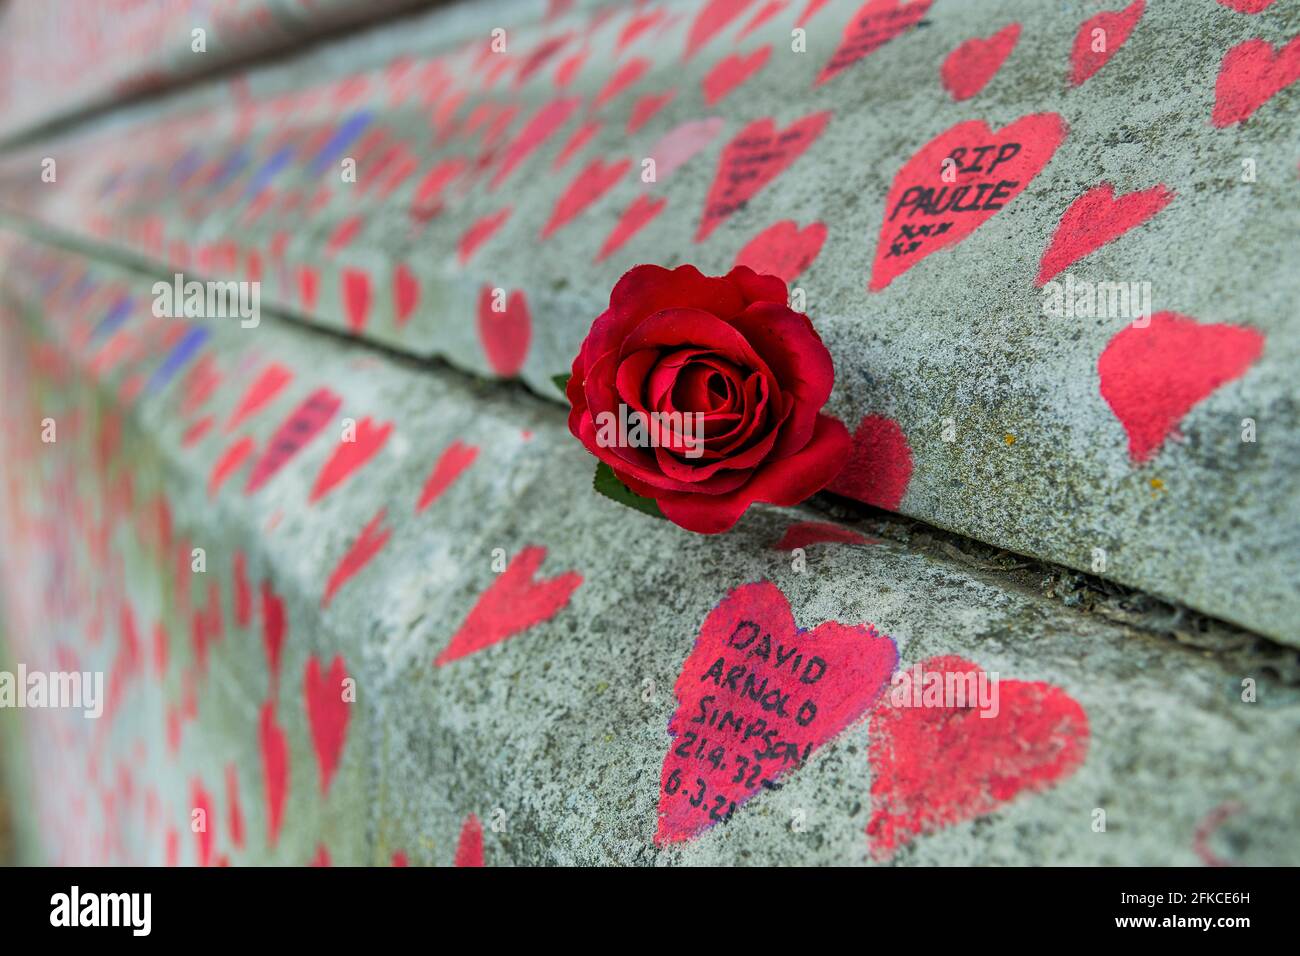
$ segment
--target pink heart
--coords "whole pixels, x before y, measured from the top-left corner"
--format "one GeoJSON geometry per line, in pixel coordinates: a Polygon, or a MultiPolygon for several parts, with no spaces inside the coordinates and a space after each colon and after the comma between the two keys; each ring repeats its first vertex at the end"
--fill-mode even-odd
{"type": "Polygon", "coordinates": [[[1054,235],[1043,255],[1036,283],[1040,287],[1074,263],[1159,213],[1175,196],[1162,184],[1143,191],[1137,191],[1115,198],[1114,187],[1106,182],[1086,192],[1071,204],[1062,217],[1054,235]]]}
{"type": "Polygon", "coordinates": [[[822,222],[813,222],[801,230],[793,220],[783,220],[772,225],[753,238],[737,255],[734,265],[746,265],[758,273],[778,276],[789,285],[815,260],[826,238],[827,228],[822,222]]]}
{"type": "Polygon", "coordinates": [[[679,705],[668,725],[669,747],[662,765],[656,843],[660,845],[689,839],[730,818],[737,808],[806,763],[810,755],[866,713],[885,689],[898,657],[894,641],[868,625],[845,625],[830,620],[809,631],[797,627],[785,595],[775,584],[765,581],[735,587],[706,618],[673,689],[679,705]]]}
{"type": "Polygon", "coordinates": [[[1081,85],[1101,68],[1124,44],[1145,11],[1145,0],[1136,0],[1121,11],[1104,11],[1083,22],[1077,31],[1071,54],[1072,68],[1071,83],[1076,86],[1081,85]]]}
{"type": "Polygon", "coordinates": [[[1067,135],[1066,123],[1057,113],[1043,113],[1024,116],[995,133],[982,121],[960,122],[924,145],[898,172],[887,199],[869,289],[877,292],[932,253],[963,240],[1018,196],[1050,160],[1067,135]]]}
{"type": "Polygon", "coordinates": [[[526,359],[531,339],[531,318],[523,291],[512,291],[506,299],[504,311],[497,312],[493,307],[497,298],[495,290],[485,285],[480,293],[478,308],[478,332],[489,362],[496,374],[505,377],[515,376],[520,370],[526,359]]]}
{"type": "MultiPolygon", "coordinates": [[[[819,74],[815,85],[821,85],[848,67],[879,49],[891,40],[913,28],[929,10],[932,0],[914,0],[907,2],[900,0],[869,0],[846,25],[839,47],[819,74]]],[[[805,18],[812,14],[805,12],[805,18]]]]}
{"type": "Polygon", "coordinates": [[[912,453],[905,434],[897,423],[888,417],[873,414],[863,418],[854,432],[852,450],[844,468],[827,489],[832,492],[891,511],[897,511],[908,486],[913,468],[912,453]]]}
{"type": "Polygon", "coordinates": [[[1100,392],[1128,434],[1130,455],[1135,464],[1151,458],[1190,409],[1224,384],[1242,376],[1263,352],[1264,336],[1252,328],[1222,324],[1201,325],[1192,318],[1171,312],[1153,314],[1147,327],[1128,325],[1111,340],[1098,360],[1100,392]]]}
{"type": "Polygon", "coordinates": [[[1276,53],[1267,41],[1259,39],[1248,40],[1235,46],[1224,56],[1216,82],[1212,121],[1214,126],[1222,128],[1245,120],[1274,95],[1300,78],[1300,36],[1296,36],[1276,53]]]}
{"type": "Polygon", "coordinates": [[[971,98],[981,91],[999,70],[1016,45],[1021,29],[1020,23],[1011,23],[988,38],[971,38],[961,44],[948,55],[941,67],[941,81],[956,101],[961,101],[971,98]]]}
{"type": "Polygon", "coordinates": [[[772,45],[766,45],[745,56],[733,54],[723,58],[712,68],[702,81],[702,89],[706,104],[711,106],[723,99],[736,88],[745,82],[766,64],[772,52],[772,45]]]}
{"type": "Polygon", "coordinates": [[[307,663],[304,675],[304,696],[311,736],[320,774],[320,787],[322,795],[327,793],[337,768],[345,741],[351,705],[344,697],[343,682],[347,675],[342,655],[335,656],[327,672],[323,673],[318,659],[313,655],[307,663]]]}

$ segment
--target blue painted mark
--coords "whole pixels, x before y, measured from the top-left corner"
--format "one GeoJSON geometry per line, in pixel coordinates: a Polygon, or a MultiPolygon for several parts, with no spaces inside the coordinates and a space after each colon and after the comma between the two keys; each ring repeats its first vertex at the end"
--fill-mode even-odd
{"type": "Polygon", "coordinates": [[[105,317],[98,324],[91,335],[94,340],[110,334],[123,324],[131,314],[133,303],[129,296],[122,296],[113,303],[105,317]]]}
{"type": "Polygon", "coordinates": [[[210,191],[217,192],[239,174],[250,161],[247,147],[241,145],[228,156],[218,170],[210,186],[210,191]]]}
{"type": "Polygon", "coordinates": [[[263,189],[267,187],[280,170],[287,166],[293,157],[294,147],[284,147],[271,156],[256,172],[249,183],[244,196],[250,199],[260,194],[263,189]]]}
{"type": "Polygon", "coordinates": [[[166,386],[175,376],[194,356],[207,340],[210,334],[208,329],[201,327],[194,327],[180,340],[150,377],[146,385],[146,392],[152,393],[166,386]]]}
{"type": "Polygon", "coordinates": [[[361,134],[374,117],[373,111],[363,110],[351,116],[339,127],[314,158],[309,168],[311,174],[319,174],[342,155],[344,151],[361,134]]]}

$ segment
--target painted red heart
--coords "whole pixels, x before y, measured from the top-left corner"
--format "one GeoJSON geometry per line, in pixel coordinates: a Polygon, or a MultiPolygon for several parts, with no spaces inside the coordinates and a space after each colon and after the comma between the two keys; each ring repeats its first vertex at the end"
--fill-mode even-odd
{"type": "Polygon", "coordinates": [[[1036,283],[1040,287],[1074,263],[1156,215],[1174,198],[1174,193],[1161,184],[1146,190],[1131,192],[1116,199],[1113,184],[1103,183],[1086,192],[1071,204],[1062,217],[1054,235],[1043,255],[1036,283]]]}
{"type": "Polygon", "coordinates": [[[1296,36],[1277,52],[1266,40],[1252,39],[1236,45],[1224,56],[1216,82],[1212,121],[1215,126],[1221,128],[1244,121],[1278,92],[1300,79],[1300,36],[1296,36]]]}
{"type": "Polygon", "coordinates": [[[419,513],[428,507],[450,487],[465,469],[469,467],[477,457],[478,447],[471,445],[467,445],[457,440],[447,447],[439,458],[422,488],[415,510],[419,513]]]}
{"type": "Polygon", "coordinates": [[[468,161],[461,157],[455,157],[439,161],[425,175],[416,189],[409,212],[412,217],[419,221],[426,221],[440,213],[444,206],[443,191],[468,168],[468,161]]]}
{"type": "Polygon", "coordinates": [[[516,375],[524,365],[531,340],[531,317],[523,291],[512,291],[504,302],[504,308],[501,312],[493,308],[501,299],[492,287],[484,286],[480,293],[478,307],[478,332],[490,365],[499,376],[508,377],[516,375]]]}
{"type": "Polygon", "coordinates": [[[652,65],[650,60],[643,58],[634,58],[621,66],[618,70],[614,72],[606,83],[596,95],[591,106],[592,111],[598,110],[618,96],[642,78],[652,65]]]}
{"type": "Polygon", "coordinates": [[[1098,360],[1100,392],[1128,434],[1130,458],[1137,464],[1151,458],[1190,409],[1224,384],[1242,376],[1263,352],[1264,336],[1255,329],[1223,324],[1202,325],[1189,317],[1167,311],[1153,315],[1145,328],[1130,323],[1111,340],[1098,360]]]}
{"type": "Polygon", "coordinates": [[[272,362],[249,387],[224,427],[224,432],[229,433],[272,401],[293,378],[293,372],[281,364],[272,362]]]}
{"type": "Polygon", "coordinates": [[[594,262],[601,262],[620,249],[624,244],[662,211],[667,203],[667,197],[653,198],[644,194],[637,197],[624,212],[596,255],[594,262]]]}
{"type": "Polygon", "coordinates": [[[542,238],[547,238],[597,201],[622,179],[631,165],[629,158],[607,164],[601,158],[595,158],[584,167],[557,201],[550,218],[541,231],[542,238]]]}
{"type": "Polygon", "coordinates": [[[735,587],[707,616],[673,689],[678,703],[667,729],[671,740],[662,766],[656,841],[659,845],[691,839],[713,825],[728,820],[739,806],[766,789],[776,789],[782,776],[803,765],[814,752],[869,711],[887,685],[899,656],[893,640],[868,624],[846,625],[830,620],[808,631],[797,627],[785,595],[774,583],[763,581],[735,587]]]}
{"type": "Polygon", "coordinates": [[[215,822],[211,796],[198,778],[193,778],[191,782],[190,798],[191,814],[191,829],[195,832],[199,866],[210,866],[215,833],[215,822]]]}
{"type": "Polygon", "coordinates": [[[573,133],[552,162],[551,169],[557,171],[565,166],[569,160],[579,153],[585,146],[599,131],[602,124],[597,121],[590,121],[582,125],[573,133]]]}
{"type": "Polygon", "coordinates": [[[788,284],[792,282],[815,260],[821,249],[827,234],[827,227],[822,222],[813,222],[801,230],[793,220],[783,220],[772,225],[753,238],[737,255],[734,265],[746,265],[758,273],[777,276],[788,284]]]}
{"type": "Polygon", "coordinates": [[[706,74],[702,81],[702,89],[706,104],[711,106],[725,98],[732,91],[744,83],[766,64],[772,52],[772,45],[766,45],[747,55],[733,54],[723,58],[706,74]]]}
{"type": "Polygon", "coordinates": [[[821,134],[832,116],[826,111],[808,115],[778,131],[771,118],[763,118],[748,125],[725,147],[719,160],[718,169],[708,195],[695,241],[703,241],[726,219],[742,208],[762,189],[793,164],[821,134]]]}
{"type": "Polygon", "coordinates": [[[399,263],[394,270],[393,281],[393,300],[396,325],[400,328],[409,320],[418,303],[420,290],[418,279],[405,263],[399,263]]]}
{"type": "Polygon", "coordinates": [[[675,88],[658,93],[645,94],[637,100],[629,114],[625,129],[628,136],[634,135],[642,128],[669,103],[675,98],[676,92],[675,88]]]}
{"type": "Polygon", "coordinates": [[[1145,11],[1145,0],[1136,0],[1127,7],[1118,11],[1104,11],[1083,22],[1077,31],[1071,54],[1072,70],[1071,83],[1076,86],[1083,84],[1113,57],[1127,40],[1145,11]]]}
{"type": "Polygon", "coordinates": [[[386,515],[386,509],[381,509],[362,530],[346,553],[342,557],[328,578],[322,597],[322,607],[328,607],[339,589],[377,555],[391,538],[392,530],[383,526],[386,515]]]}
{"type": "Polygon", "coordinates": [[[260,594],[262,614],[262,636],[270,677],[271,692],[273,697],[278,691],[281,655],[286,628],[286,612],[283,599],[275,593],[268,579],[261,582],[260,594]]]}
{"type": "Polygon", "coordinates": [[[314,311],[318,297],[319,278],[316,270],[308,266],[301,266],[298,271],[299,293],[300,302],[303,308],[308,312],[314,311]]]}
{"type": "Polygon", "coordinates": [[[863,418],[854,432],[851,455],[843,469],[827,490],[891,511],[897,511],[909,484],[913,468],[912,453],[905,434],[895,421],[885,416],[872,414],[863,418]]]}
{"type": "Polygon", "coordinates": [[[245,436],[234,443],[226,449],[214,465],[209,477],[207,489],[210,497],[214,497],[228,478],[247,460],[254,450],[254,443],[251,437],[245,436]]]}
{"type": "Polygon", "coordinates": [[[552,617],[567,605],[573,593],[582,582],[581,574],[572,571],[541,579],[534,578],[547,554],[545,547],[528,546],[517,554],[489,588],[485,590],[447,646],[435,659],[435,666],[442,666],[514,636],[552,617]]]}
{"type": "Polygon", "coordinates": [[[355,332],[363,331],[368,322],[371,299],[371,285],[368,273],[359,269],[349,268],[343,270],[341,275],[346,319],[350,329],[355,332]]]}
{"type": "Polygon", "coordinates": [[[754,0],[709,0],[700,10],[690,28],[684,55],[684,59],[689,59],[703,46],[744,12],[754,0]]]}
{"type": "Polygon", "coordinates": [[[454,867],[481,867],[485,866],[482,827],[476,815],[470,814],[464,819],[454,859],[454,867]]]}
{"type": "Polygon", "coordinates": [[[235,621],[237,626],[242,629],[247,628],[251,622],[252,612],[252,592],[247,573],[247,564],[243,551],[236,551],[233,558],[234,602],[235,621]]]}
{"type": "Polygon", "coordinates": [[[1250,14],[1257,14],[1273,4],[1276,0],[1217,0],[1220,4],[1241,13],[1250,14]]]}
{"type": "Polygon", "coordinates": [[[251,494],[258,490],[277,473],[313,438],[323,429],[342,404],[341,398],[327,388],[321,388],[313,392],[293,411],[272,436],[265,451],[252,468],[244,493],[251,494]]]}
{"type": "Polygon", "coordinates": [[[883,861],[916,836],[990,813],[1019,794],[1040,792],[1071,776],[1086,759],[1090,727],[1083,707],[1061,688],[1042,682],[1006,680],[988,674],[997,692],[997,707],[943,706],[954,702],[973,703],[972,698],[946,700],[937,692],[952,674],[963,695],[981,679],[982,667],[954,655],[931,658],[900,674],[871,717],[869,754],[872,770],[872,813],[867,832],[872,855],[883,861]],[[925,697],[926,687],[937,688],[934,698],[925,697]]]}
{"type": "Polygon", "coordinates": [[[319,660],[313,655],[307,662],[304,675],[304,697],[308,721],[319,770],[320,789],[323,796],[327,793],[337,769],[346,738],[347,725],[351,714],[351,703],[345,698],[344,680],[348,677],[343,657],[336,654],[327,672],[323,672],[319,660]]]}
{"type": "Polygon", "coordinates": [[[383,447],[393,429],[393,424],[389,422],[377,424],[367,415],[356,423],[355,434],[352,441],[341,441],[320,471],[309,495],[309,504],[319,500],[344,481],[358,468],[365,464],[383,447]]]}
{"type": "Polygon", "coordinates": [[[581,100],[577,98],[559,98],[543,106],[520,132],[503,157],[497,171],[488,183],[489,191],[494,190],[525,160],[567,121],[579,107],[581,100]]]}
{"type": "Polygon", "coordinates": [[[956,102],[972,98],[983,89],[998,71],[1016,46],[1021,30],[1020,23],[1011,23],[987,38],[976,37],[966,40],[950,53],[941,66],[941,81],[956,102]]]}
{"type": "Polygon", "coordinates": [[[512,207],[508,206],[502,209],[484,216],[472,224],[459,239],[457,256],[460,263],[465,264],[473,257],[474,253],[502,227],[512,214],[512,207]]]}
{"type": "Polygon", "coordinates": [[[267,837],[269,845],[274,846],[277,842],[283,816],[284,802],[288,787],[289,764],[287,740],[283,731],[276,721],[274,703],[268,700],[262,707],[259,726],[259,740],[261,752],[267,810],[267,837]]]}
{"type": "Polygon", "coordinates": [[[240,797],[237,772],[237,765],[233,762],[229,762],[226,767],[225,777],[228,812],[228,821],[231,843],[237,849],[241,849],[244,845],[244,820],[240,797]]]}
{"type": "Polygon", "coordinates": [[[1043,113],[1024,116],[995,133],[982,121],[960,122],[924,145],[897,173],[887,199],[869,289],[878,292],[930,254],[963,240],[1021,193],[1050,160],[1067,135],[1066,123],[1057,113],[1043,113]]]}
{"type": "Polygon", "coordinates": [[[815,85],[821,85],[842,71],[914,27],[929,10],[932,0],[869,0],[846,25],[840,44],[817,78],[815,85]]]}

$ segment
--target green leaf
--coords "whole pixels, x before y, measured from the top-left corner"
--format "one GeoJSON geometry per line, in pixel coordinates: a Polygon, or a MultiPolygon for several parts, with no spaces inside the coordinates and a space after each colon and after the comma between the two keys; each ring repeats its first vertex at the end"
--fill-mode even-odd
{"type": "Polygon", "coordinates": [[[551,380],[561,392],[567,396],[567,385],[571,377],[571,373],[563,373],[552,376],[551,380]]]}
{"type": "Polygon", "coordinates": [[[657,504],[653,499],[640,496],[631,491],[615,474],[607,463],[599,462],[593,480],[593,488],[601,494],[619,503],[652,516],[663,519],[664,517],[657,504]]]}

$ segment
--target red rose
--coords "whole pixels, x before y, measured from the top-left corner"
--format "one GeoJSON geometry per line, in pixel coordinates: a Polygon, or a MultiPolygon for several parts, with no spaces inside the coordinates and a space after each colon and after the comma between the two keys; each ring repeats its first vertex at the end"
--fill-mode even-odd
{"type": "Polygon", "coordinates": [[[785,281],[739,266],[723,277],[706,277],[689,264],[672,270],[641,264],[624,275],[612,290],[609,308],[596,319],[573,364],[567,389],[570,431],[635,493],[655,500],[664,516],[685,529],[714,534],[731,528],[753,501],[794,505],[826,486],[844,466],[851,442],[844,424],[819,412],[829,397],[834,379],[833,361],[808,317],[789,309],[785,281]],[[613,427],[620,417],[652,427],[641,429],[659,437],[649,447],[613,427]]]}

